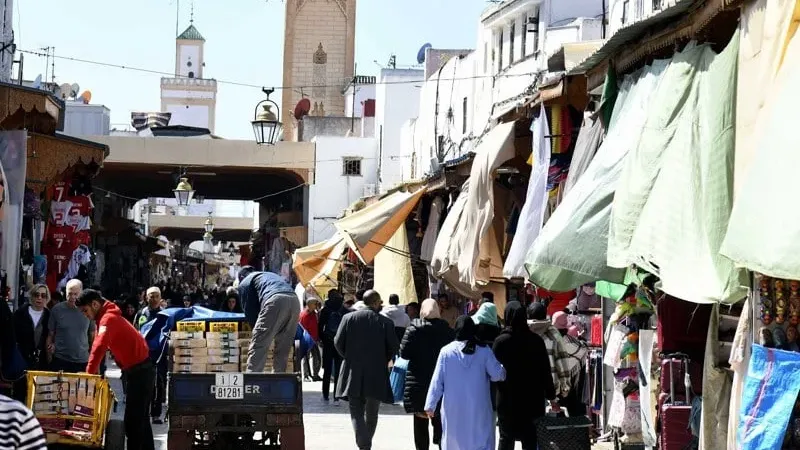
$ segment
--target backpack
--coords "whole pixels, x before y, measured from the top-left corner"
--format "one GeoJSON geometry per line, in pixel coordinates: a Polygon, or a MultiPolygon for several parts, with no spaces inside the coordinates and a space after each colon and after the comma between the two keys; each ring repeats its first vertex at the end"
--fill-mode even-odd
{"type": "Polygon", "coordinates": [[[340,310],[336,310],[331,312],[325,327],[324,332],[325,336],[333,339],[337,332],[342,319],[342,314],[340,310]]]}

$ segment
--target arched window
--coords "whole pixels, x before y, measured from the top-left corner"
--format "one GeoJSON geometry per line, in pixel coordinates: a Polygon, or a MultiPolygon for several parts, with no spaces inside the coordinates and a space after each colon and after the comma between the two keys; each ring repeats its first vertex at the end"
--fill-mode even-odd
{"type": "Polygon", "coordinates": [[[312,95],[315,100],[325,101],[327,90],[327,54],[323,48],[322,43],[319,43],[318,48],[313,56],[312,91],[312,95]]]}

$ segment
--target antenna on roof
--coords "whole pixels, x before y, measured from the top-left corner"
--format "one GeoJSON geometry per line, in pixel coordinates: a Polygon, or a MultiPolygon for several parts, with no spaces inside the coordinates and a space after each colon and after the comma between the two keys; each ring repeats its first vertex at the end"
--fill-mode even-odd
{"type": "Polygon", "coordinates": [[[194,16],[194,2],[195,1],[191,0],[190,7],[190,25],[193,24],[194,16]]]}
{"type": "Polygon", "coordinates": [[[175,27],[176,25],[175,32],[175,37],[179,36],[180,30],[179,32],[179,27],[180,7],[180,0],[176,0],[176,20],[175,27]]]}

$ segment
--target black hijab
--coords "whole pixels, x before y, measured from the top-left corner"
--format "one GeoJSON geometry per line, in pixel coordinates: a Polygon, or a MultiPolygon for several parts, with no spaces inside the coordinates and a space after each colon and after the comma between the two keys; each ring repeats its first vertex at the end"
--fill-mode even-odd
{"type": "Polygon", "coordinates": [[[474,354],[475,352],[476,346],[485,346],[485,344],[479,342],[476,336],[477,326],[469,316],[460,316],[457,320],[455,325],[456,341],[465,342],[465,345],[461,353],[468,354],[474,354]]]}
{"type": "Polygon", "coordinates": [[[504,333],[518,334],[530,332],[527,322],[526,310],[519,301],[511,301],[506,306],[504,313],[504,319],[506,326],[504,333]]]}
{"type": "Polygon", "coordinates": [[[545,320],[547,315],[547,308],[543,303],[539,302],[533,302],[528,308],[528,317],[533,320],[545,320]]]}

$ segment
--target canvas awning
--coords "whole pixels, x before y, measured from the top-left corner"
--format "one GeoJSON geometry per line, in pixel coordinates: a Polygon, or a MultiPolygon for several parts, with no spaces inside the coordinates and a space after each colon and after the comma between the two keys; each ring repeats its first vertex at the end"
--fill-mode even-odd
{"type": "Polygon", "coordinates": [[[314,285],[317,283],[326,284],[325,281],[335,280],[336,273],[341,262],[341,256],[345,249],[346,245],[344,238],[338,233],[329,240],[294,250],[293,259],[293,268],[300,282],[303,286],[314,285]]]}
{"type": "Polygon", "coordinates": [[[52,135],[46,135],[28,131],[27,152],[28,159],[26,179],[26,186],[38,194],[70,167],[81,162],[86,165],[94,163],[101,167],[105,158],[110,153],[107,145],[60,134],[52,135]]]}
{"type": "Polygon", "coordinates": [[[401,191],[390,194],[377,202],[335,222],[335,226],[349,246],[358,256],[365,265],[372,262],[375,256],[391,238],[399,226],[404,223],[407,217],[417,204],[422,195],[426,192],[426,188],[421,188],[413,192],[401,191]]]}

